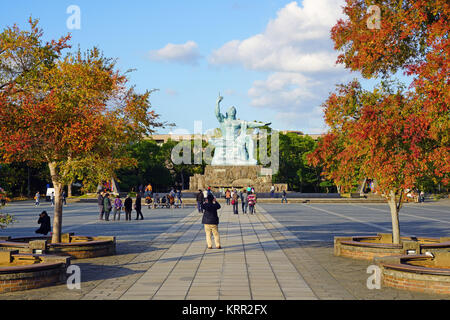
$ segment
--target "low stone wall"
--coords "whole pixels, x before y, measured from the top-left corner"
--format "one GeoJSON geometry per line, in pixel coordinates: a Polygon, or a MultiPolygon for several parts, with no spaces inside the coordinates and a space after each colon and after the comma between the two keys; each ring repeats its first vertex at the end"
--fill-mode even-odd
{"type": "Polygon", "coordinates": [[[0,255],[0,263],[3,263],[0,267],[0,293],[6,293],[15,291],[19,291],[37,288],[57,284],[65,281],[67,268],[70,264],[70,257],[63,257],[39,255],[21,254],[16,251],[3,251],[0,255]],[[34,260],[28,264],[24,264],[23,260],[34,260]]]}
{"type": "Polygon", "coordinates": [[[49,254],[54,254],[58,255],[69,256],[75,259],[83,259],[114,255],[116,251],[115,250],[115,240],[106,240],[102,241],[91,241],[83,243],[80,242],[76,243],[72,243],[50,244],[48,251],[49,254]]]}
{"type": "Polygon", "coordinates": [[[9,238],[5,241],[0,241],[0,250],[19,250],[20,253],[42,253],[53,254],[61,256],[69,256],[75,259],[83,259],[114,255],[116,251],[116,241],[114,236],[100,236],[94,237],[76,236],[72,233],[62,234],[61,243],[50,243],[51,237],[35,237],[13,238],[9,238]]]}
{"type": "Polygon", "coordinates": [[[272,184],[272,174],[264,174],[265,169],[261,165],[239,166],[217,166],[207,165],[204,170],[204,174],[196,174],[190,177],[189,187],[191,191],[203,190],[210,187],[212,191],[219,191],[220,188],[235,188],[239,189],[244,187],[253,186],[257,192],[269,192],[272,185],[274,185],[276,193],[277,192],[287,191],[288,184],[272,184]]]}
{"type": "Polygon", "coordinates": [[[426,293],[450,295],[450,264],[439,266],[435,258],[425,255],[419,255],[417,256],[407,256],[385,257],[376,259],[376,263],[381,269],[382,282],[383,286],[396,288],[402,290],[407,290],[426,293]]]}

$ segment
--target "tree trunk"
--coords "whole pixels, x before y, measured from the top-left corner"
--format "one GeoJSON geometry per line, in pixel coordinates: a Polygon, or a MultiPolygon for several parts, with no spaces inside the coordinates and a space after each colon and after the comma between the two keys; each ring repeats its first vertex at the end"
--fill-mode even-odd
{"type": "Polygon", "coordinates": [[[400,236],[399,217],[399,212],[402,199],[402,193],[400,194],[399,205],[397,205],[395,192],[394,191],[390,191],[389,195],[388,202],[390,208],[392,224],[393,244],[400,244],[400,236]]]}
{"type": "Polygon", "coordinates": [[[181,181],[182,187],[181,185],[182,190],[185,190],[185,184],[183,170],[181,170],[181,181]]]}
{"type": "Polygon", "coordinates": [[[68,191],[67,195],[68,197],[72,197],[72,183],[71,181],[68,185],[68,191]]]}
{"type": "Polygon", "coordinates": [[[57,173],[56,164],[55,162],[52,162],[47,165],[49,165],[50,173],[54,189],[55,189],[55,197],[54,212],[53,223],[52,238],[51,243],[57,243],[61,242],[62,215],[63,208],[62,195],[63,186],[61,182],[57,173]]]}
{"type": "Polygon", "coordinates": [[[27,179],[28,177],[27,182],[27,197],[29,198],[31,195],[31,191],[30,174],[30,168],[28,164],[27,167],[27,179]]]}

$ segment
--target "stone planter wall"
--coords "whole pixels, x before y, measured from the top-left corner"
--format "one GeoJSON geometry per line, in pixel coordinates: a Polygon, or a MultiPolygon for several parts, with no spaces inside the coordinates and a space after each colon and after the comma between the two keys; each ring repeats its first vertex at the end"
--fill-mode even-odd
{"type": "Polygon", "coordinates": [[[50,243],[51,237],[35,237],[13,238],[7,238],[8,240],[0,241],[0,250],[19,250],[20,253],[34,253],[39,252],[64,256],[69,256],[75,259],[79,259],[92,258],[106,256],[115,254],[116,242],[115,237],[111,236],[100,236],[94,237],[76,236],[72,233],[62,235],[61,243],[50,243]]]}
{"type": "Polygon", "coordinates": [[[412,254],[419,254],[427,252],[444,252],[450,250],[450,238],[417,238],[401,237],[401,244],[392,244],[392,235],[380,233],[375,236],[341,237],[334,237],[334,254],[337,256],[349,257],[354,259],[369,260],[379,257],[404,255],[409,253],[412,254]]]}
{"type": "Polygon", "coordinates": [[[40,255],[21,254],[16,251],[0,251],[0,263],[3,263],[0,267],[0,293],[6,293],[15,291],[19,291],[37,288],[56,284],[64,282],[66,278],[66,272],[67,268],[70,264],[70,257],[64,257],[40,255]]]}
{"type": "MultiPolygon", "coordinates": [[[[377,264],[381,269],[382,282],[383,286],[396,288],[397,289],[436,294],[450,295],[450,264],[444,265],[437,264],[444,259],[436,259],[438,255],[434,258],[424,255],[417,256],[402,256],[378,258],[375,260],[377,264]],[[419,264],[414,261],[419,259],[419,264]]],[[[449,258],[450,254],[443,258],[445,259],[449,258]]]]}

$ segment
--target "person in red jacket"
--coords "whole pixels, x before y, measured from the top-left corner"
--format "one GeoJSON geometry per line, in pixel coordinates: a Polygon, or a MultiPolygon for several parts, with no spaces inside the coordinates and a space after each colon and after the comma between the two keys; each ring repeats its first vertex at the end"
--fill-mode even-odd
{"type": "Polygon", "coordinates": [[[249,211],[252,216],[254,212],[254,208],[256,203],[256,195],[252,192],[250,191],[247,198],[248,200],[249,211]]]}

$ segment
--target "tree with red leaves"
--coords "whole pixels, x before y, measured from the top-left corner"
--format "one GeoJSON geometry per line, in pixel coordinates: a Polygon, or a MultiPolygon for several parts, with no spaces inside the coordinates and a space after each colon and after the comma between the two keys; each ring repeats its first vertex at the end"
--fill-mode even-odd
{"type": "Polygon", "coordinates": [[[394,243],[400,243],[399,213],[406,190],[415,188],[419,179],[430,176],[448,186],[450,169],[449,70],[450,60],[449,25],[450,4],[446,0],[428,1],[380,1],[376,3],[381,10],[381,29],[369,29],[366,22],[370,17],[367,1],[347,0],[344,12],[348,19],[338,21],[330,33],[337,50],[341,51],[337,61],[352,70],[361,72],[364,77],[380,76],[386,80],[373,91],[363,90],[357,80],[339,87],[324,103],[325,119],[330,129],[309,159],[314,165],[324,165],[324,174],[340,185],[349,188],[360,178],[370,177],[377,180],[378,191],[386,196],[391,210],[394,243]],[[408,90],[397,84],[396,89],[388,79],[400,70],[413,79],[408,90]]]}
{"type": "Polygon", "coordinates": [[[163,125],[157,121],[158,115],[151,111],[149,99],[151,91],[141,94],[126,88],[127,78],[115,69],[115,60],[105,58],[96,48],[83,53],[79,51],[73,54],[62,55],[62,50],[68,47],[69,36],[44,44],[41,39],[42,31],[37,27],[38,21],[30,19],[31,31],[22,31],[16,26],[6,29],[0,35],[0,157],[3,162],[22,161],[46,162],[50,170],[51,179],[55,190],[55,202],[52,243],[60,242],[62,219],[62,189],[78,175],[88,173],[96,182],[112,177],[117,168],[135,164],[135,160],[129,157],[124,148],[131,142],[137,141],[153,131],[153,127],[163,125]]]}

